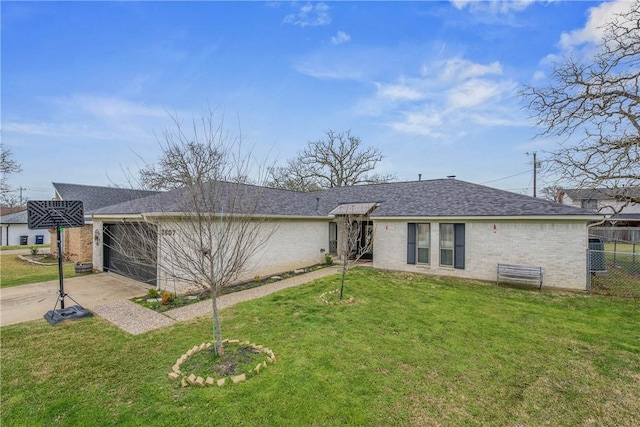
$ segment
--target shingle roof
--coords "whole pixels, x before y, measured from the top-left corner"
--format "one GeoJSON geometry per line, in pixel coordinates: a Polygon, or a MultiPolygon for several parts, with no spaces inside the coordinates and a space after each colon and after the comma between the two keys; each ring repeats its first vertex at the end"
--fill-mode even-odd
{"type": "Polygon", "coordinates": [[[83,202],[83,207],[85,214],[106,206],[116,205],[127,201],[160,193],[156,191],[140,190],[121,188],[59,183],[52,183],[56,192],[62,200],[79,200],[83,202]]]}
{"type": "MultiPolygon", "coordinates": [[[[229,194],[239,185],[248,196],[247,200],[254,199],[259,193],[259,201],[255,213],[261,215],[304,216],[327,216],[330,212],[341,204],[352,203],[379,203],[379,207],[373,212],[372,217],[456,217],[483,216],[595,216],[594,212],[562,204],[454,179],[437,179],[431,180],[339,187],[308,193],[240,184],[224,183],[217,187],[224,193],[229,194]]],[[[127,214],[180,212],[180,197],[184,196],[184,190],[173,191],[102,208],[96,210],[94,214],[127,214]]]]}
{"type": "Polygon", "coordinates": [[[28,224],[28,214],[27,210],[23,210],[23,211],[11,213],[0,217],[0,224],[28,224]]]}
{"type": "Polygon", "coordinates": [[[571,189],[563,189],[566,195],[573,200],[604,200],[609,199],[611,200],[621,196],[640,198],[640,187],[631,187],[627,188],[619,188],[615,189],[599,188],[571,189]]]}

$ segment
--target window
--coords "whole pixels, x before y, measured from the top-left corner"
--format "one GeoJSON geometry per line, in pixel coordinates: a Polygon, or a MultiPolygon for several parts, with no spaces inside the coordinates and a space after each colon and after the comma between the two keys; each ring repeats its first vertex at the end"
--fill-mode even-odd
{"type": "Polygon", "coordinates": [[[430,224],[426,224],[418,223],[417,226],[417,262],[420,264],[429,264],[430,234],[430,224]]]}
{"type": "Polygon", "coordinates": [[[583,199],[585,200],[581,200],[581,207],[584,209],[592,210],[597,211],[597,200],[589,199],[583,199]]]}
{"type": "Polygon", "coordinates": [[[332,254],[337,254],[337,223],[335,222],[330,222],[329,225],[329,253],[332,254]]]}
{"type": "Polygon", "coordinates": [[[465,269],[465,224],[440,224],[440,265],[445,266],[451,266],[457,269],[465,269]]]}
{"type": "Polygon", "coordinates": [[[454,262],[454,224],[440,224],[440,265],[449,266],[453,266],[454,262]]]}
{"type": "Polygon", "coordinates": [[[407,246],[407,264],[430,264],[430,224],[426,223],[408,223],[407,246]]]}

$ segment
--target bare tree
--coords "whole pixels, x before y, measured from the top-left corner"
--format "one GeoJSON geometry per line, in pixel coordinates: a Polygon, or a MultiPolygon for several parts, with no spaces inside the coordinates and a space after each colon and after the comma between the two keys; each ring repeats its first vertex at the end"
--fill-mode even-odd
{"type": "Polygon", "coordinates": [[[294,191],[307,192],[318,191],[322,189],[313,175],[305,166],[300,163],[297,163],[295,159],[288,159],[286,167],[275,167],[269,172],[270,176],[270,180],[268,184],[270,187],[286,189],[294,191]]]}
{"type": "Polygon", "coordinates": [[[139,171],[139,182],[142,187],[154,190],[169,190],[194,185],[193,179],[199,179],[203,181],[208,181],[218,178],[219,170],[227,159],[223,159],[223,153],[219,152],[219,148],[209,143],[211,139],[220,139],[229,137],[225,133],[224,122],[214,123],[210,121],[204,121],[198,124],[194,123],[190,129],[191,135],[187,135],[181,123],[174,116],[175,129],[162,131],[162,138],[158,142],[162,150],[162,156],[156,163],[148,164],[139,171]]]}
{"type": "Polygon", "coordinates": [[[629,203],[639,203],[639,199],[626,189],[640,186],[640,2],[634,1],[627,12],[617,15],[603,27],[603,37],[594,56],[582,59],[569,57],[554,65],[549,85],[544,87],[525,86],[519,93],[527,100],[537,124],[541,129],[540,136],[559,136],[564,138],[559,149],[550,156],[551,172],[581,188],[593,188],[602,187],[610,189],[613,197],[629,203]]]}
{"type": "Polygon", "coordinates": [[[11,195],[12,190],[8,182],[8,179],[11,174],[20,173],[22,170],[21,165],[14,160],[12,152],[2,144],[0,144],[0,202],[6,206],[15,206],[18,202],[17,197],[11,195]]]}
{"type": "Polygon", "coordinates": [[[163,151],[159,168],[146,167],[163,187],[176,189],[143,200],[145,215],[139,223],[127,228],[127,233],[133,234],[121,239],[109,239],[115,251],[143,268],[157,265],[165,282],[179,283],[181,289],[188,287],[209,290],[212,298],[214,350],[220,355],[224,353],[218,305],[218,297],[222,289],[238,281],[249,266],[252,259],[276,229],[257,212],[264,187],[246,184],[239,177],[255,176],[260,183],[264,176],[264,163],[256,162],[251,153],[243,153],[240,138],[231,138],[210,110],[201,121],[194,121],[190,130],[184,129],[181,122],[174,117],[175,129],[164,132],[165,144],[161,145],[163,151]],[[157,251],[147,248],[145,242],[152,241],[157,235],[157,251]],[[173,164],[175,169],[169,170],[173,164]]]}
{"type": "Polygon", "coordinates": [[[550,185],[542,188],[539,197],[545,200],[554,201],[562,204],[562,197],[561,195],[563,190],[560,186],[556,185],[550,185]]]}
{"type": "Polygon", "coordinates": [[[339,207],[339,211],[336,215],[340,229],[341,240],[339,244],[340,249],[339,254],[342,260],[341,281],[339,293],[339,299],[342,300],[344,295],[345,278],[349,270],[359,262],[365,255],[370,254],[373,250],[374,227],[369,218],[370,212],[377,206],[374,204],[365,204],[358,203],[354,204],[346,204],[339,207]]]}
{"type": "Polygon", "coordinates": [[[300,191],[311,191],[319,189],[364,184],[388,182],[396,178],[392,175],[384,175],[373,173],[377,163],[381,161],[383,156],[379,149],[371,147],[366,148],[362,146],[362,142],[359,137],[352,135],[350,131],[338,132],[329,129],[325,133],[327,139],[309,142],[305,148],[297,153],[296,157],[288,160],[285,166],[272,170],[270,186],[300,191]]]}

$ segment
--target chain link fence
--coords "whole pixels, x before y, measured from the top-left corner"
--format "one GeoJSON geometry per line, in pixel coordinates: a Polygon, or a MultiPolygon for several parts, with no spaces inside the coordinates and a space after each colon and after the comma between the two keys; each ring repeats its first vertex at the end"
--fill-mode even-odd
{"type": "Polygon", "coordinates": [[[620,241],[604,241],[601,237],[591,237],[588,258],[588,262],[590,274],[588,288],[592,294],[607,295],[628,298],[640,298],[640,243],[620,241]]]}

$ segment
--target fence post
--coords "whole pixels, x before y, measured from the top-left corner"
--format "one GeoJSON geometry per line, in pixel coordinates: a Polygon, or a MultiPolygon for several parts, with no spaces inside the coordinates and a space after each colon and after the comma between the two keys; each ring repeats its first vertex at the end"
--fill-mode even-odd
{"type": "Polygon", "coordinates": [[[591,263],[591,249],[588,249],[587,252],[587,293],[590,293],[591,289],[592,274],[591,272],[592,268],[591,263]]]}

